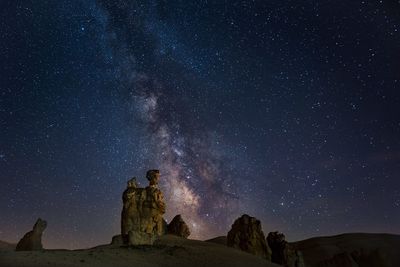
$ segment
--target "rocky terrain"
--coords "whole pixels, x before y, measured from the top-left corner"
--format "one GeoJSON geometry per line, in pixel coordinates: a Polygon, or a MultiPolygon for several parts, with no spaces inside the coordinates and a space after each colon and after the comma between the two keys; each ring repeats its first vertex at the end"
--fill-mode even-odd
{"type": "Polygon", "coordinates": [[[61,267],[84,266],[113,267],[136,266],[146,267],[193,266],[238,266],[255,267],[259,266],[268,267],[278,266],[293,267],[395,267],[400,266],[400,236],[385,234],[346,234],[328,237],[318,237],[296,242],[289,242],[285,239],[285,235],[276,231],[264,234],[259,220],[254,217],[245,214],[234,221],[226,236],[221,236],[205,241],[189,240],[190,230],[183,217],[178,214],[168,225],[163,218],[166,208],[162,193],[158,186],[160,174],[158,170],[149,170],[146,175],[150,185],[142,189],[137,186],[135,177],[128,181],[127,187],[122,196],[121,233],[112,237],[111,243],[84,250],[50,250],[42,246],[42,237],[47,226],[47,222],[39,218],[34,225],[33,229],[24,235],[16,245],[0,241],[0,267],[33,267],[50,266],[61,267]]]}
{"type": "MultiPolygon", "coordinates": [[[[191,240],[171,235],[164,235],[151,246],[138,246],[126,247],[110,244],[84,250],[53,250],[31,251],[14,251],[15,245],[0,241],[0,267],[19,267],[23,266],[30,267],[53,266],[57,267],[84,266],[95,266],[104,267],[114,266],[118,267],[133,266],[155,267],[190,266],[243,266],[250,267],[262,266],[266,267],[281,266],[267,261],[261,258],[225,245],[226,237],[222,236],[206,241],[191,240]]],[[[346,234],[329,237],[318,237],[298,242],[290,243],[302,252],[304,259],[305,266],[311,267],[400,267],[400,236],[385,234],[357,234],[346,234]]]]}
{"type": "Polygon", "coordinates": [[[142,267],[173,267],[180,266],[184,267],[217,266],[230,266],[234,267],[249,266],[278,267],[279,265],[272,264],[259,257],[228,247],[203,241],[191,240],[171,235],[164,235],[151,246],[148,245],[127,247],[122,247],[114,245],[106,245],[84,250],[54,250],[32,251],[16,251],[0,249],[0,267],[41,267],[45,266],[64,267],[81,266],[112,267],[131,267],[135,266],[142,267]]]}

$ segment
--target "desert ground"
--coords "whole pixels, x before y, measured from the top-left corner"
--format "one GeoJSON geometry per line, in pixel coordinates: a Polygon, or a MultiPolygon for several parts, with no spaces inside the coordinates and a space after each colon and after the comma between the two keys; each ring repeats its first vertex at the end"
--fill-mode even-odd
{"type": "Polygon", "coordinates": [[[135,266],[146,267],[159,267],[191,266],[195,267],[206,266],[230,266],[235,267],[244,266],[253,267],[262,266],[267,267],[280,266],[267,262],[263,259],[241,251],[218,244],[207,242],[194,240],[190,240],[170,235],[167,235],[160,238],[153,247],[149,246],[129,247],[129,248],[112,245],[104,245],[89,249],[81,250],[54,250],[32,251],[14,251],[11,245],[6,243],[1,242],[0,253],[0,267],[37,267],[50,266],[59,267],[82,266],[111,267],[131,267],[135,266]]]}
{"type": "Polygon", "coordinates": [[[345,267],[349,266],[360,267],[396,267],[400,266],[400,235],[382,234],[351,233],[328,237],[318,237],[292,243],[296,248],[302,252],[307,267],[321,266],[336,266],[345,267]]]}
{"type": "MultiPolygon", "coordinates": [[[[166,235],[157,240],[154,246],[140,246],[122,247],[118,245],[101,245],[94,248],[79,250],[14,251],[15,245],[5,242],[0,242],[0,267],[40,267],[44,266],[67,267],[73,266],[124,267],[138,266],[143,267],[162,267],[189,266],[198,267],[202,266],[253,267],[261,266],[266,267],[280,266],[253,255],[226,246],[226,237],[222,236],[204,241],[186,239],[170,235],[166,235]]],[[[400,236],[387,234],[371,234],[355,233],[326,237],[317,237],[297,242],[290,243],[301,251],[304,257],[305,267],[400,267],[400,236]]]]}

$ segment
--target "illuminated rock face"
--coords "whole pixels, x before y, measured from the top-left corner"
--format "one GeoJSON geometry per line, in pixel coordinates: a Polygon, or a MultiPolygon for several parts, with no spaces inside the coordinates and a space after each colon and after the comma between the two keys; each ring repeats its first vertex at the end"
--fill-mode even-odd
{"type": "Polygon", "coordinates": [[[190,235],[190,231],[189,228],[182,218],[181,215],[176,215],[170,223],[167,228],[167,233],[185,238],[186,238],[190,235]]]}
{"type": "Polygon", "coordinates": [[[128,183],[128,187],[123,194],[123,207],[121,219],[121,233],[125,244],[134,245],[151,245],[157,237],[165,233],[164,222],[162,217],[165,212],[165,205],[162,192],[158,189],[158,182],[160,174],[158,170],[149,170],[146,176],[149,181],[149,185],[145,188],[137,188],[136,178],[131,179],[128,183]]]}
{"type": "Polygon", "coordinates": [[[267,245],[265,236],[262,230],[260,221],[255,218],[245,214],[236,220],[233,225],[227,236],[227,245],[255,255],[260,256],[269,260],[271,255],[268,245],[267,245]]]}
{"type": "Polygon", "coordinates": [[[47,226],[47,222],[39,218],[35,224],[32,231],[30,231],[24,235],[24,236],[18,243],[16,247],[16,251],[26,251],[37,250],[41,250],[43,249],[42,242],[42,234],[45,229],[47,226]]]}

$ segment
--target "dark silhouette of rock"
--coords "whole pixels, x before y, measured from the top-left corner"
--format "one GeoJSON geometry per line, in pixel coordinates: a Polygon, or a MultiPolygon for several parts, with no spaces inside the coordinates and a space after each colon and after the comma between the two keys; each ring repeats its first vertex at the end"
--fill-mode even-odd
{"type": "Polygon", "coordinates": [[[116,235],[112,237],[112,240],[110,244],[116,246],[122,246],[124,244],[123,241],[122,235],[116,235]]]}
{"type": "Polygon", "coordinates": [[[162,192],[158,189],[158,182],[160,174],[158,170],[149,170],[146,176],[149,181],[149,185],[145,188],[139,188],[136,182],[136,178],[131,179],[128,183],[127,189],[123,192],[123,208],[121,218],[121,232],[124,243],[131,245],[145,245],[153,244],[154,240],[165,232],[165,225],[162,217],[165,212],[165,205],[162,192]]]}
{"type": "Polygon", "coordinates": [[[281,233],[277,232],[270,232],[267,237],[267,242],[270,248],[272,253],[271,256],[271,261],[278,264],[282,265],[285,261],[285,253],[284,253],[287,243],[285,240],[285,236],[281,233]]]}
{"type": "Polygon", "coordinates": [[[185,238],[186,238],[190,235],[190,231],[189,228],[182,218],[182,216],[180,215],[176,215],[170,223],[167,228],[167,233],[185,238]]]}
{"type": "Polygon", "coordinates": [[[255,218],[246,214],[235,220],[233,225],[227,236],[227,245],[241,250],[270,260],[270,251],[268,246],[266,242],[266,239],[262,229],[260,221],[255,218]]]}
{"type": "Polygon", "coordinates": [[[267,237],[267,242],[272,252],[271,259],[272,262],[282,265],[286,267],[303,267],[304,263],[303,258],[301,252],[294,249],[285,239],[284,234],[277,232],[270,232],[267,237]]]}
{"type": "Polygon", "coordinates": [[[164,218],[163,217],[162,230],[162,235],[168,234],[167,233],[168,227],[168,224],[164,218]]]}
{"type": "Polygon", "coordinates": [[[34,226],[32,231],[30,231],[24,235],[24,236],[18,243],[16,247],[16,251],[24,251],[41,250],[43,249],[42,242],[42,236],[43,232],[47,226],[47,222],[39,218],[36,222],[34,226]]]}

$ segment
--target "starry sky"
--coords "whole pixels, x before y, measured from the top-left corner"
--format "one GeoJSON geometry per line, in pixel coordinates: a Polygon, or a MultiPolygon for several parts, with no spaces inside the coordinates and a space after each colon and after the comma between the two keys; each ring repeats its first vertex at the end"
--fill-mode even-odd
{"type": "Polygon", "coordinates": [[[262,220],[264,232],[281,230],[290,241],[316,236],[352,232],[386,232],[400,234],[400,1],[266,0],[209,0],[195,1],[173,0],[87,0],[65,1],[2,0],[0,5],[0,240],[17,242],[39,217],[49,221],[42,240],[46,248],[84,248],[109,242],[120,230],[121,196],[128,179],[136,175],[141,186],[146,186],[145,172],[149,169],[161,169],[160,187],[167,203],[166,220],[180,213],[191,228],[192,238],[205,239],[226,234],[235,218],[246,212],[262,220]]]}

